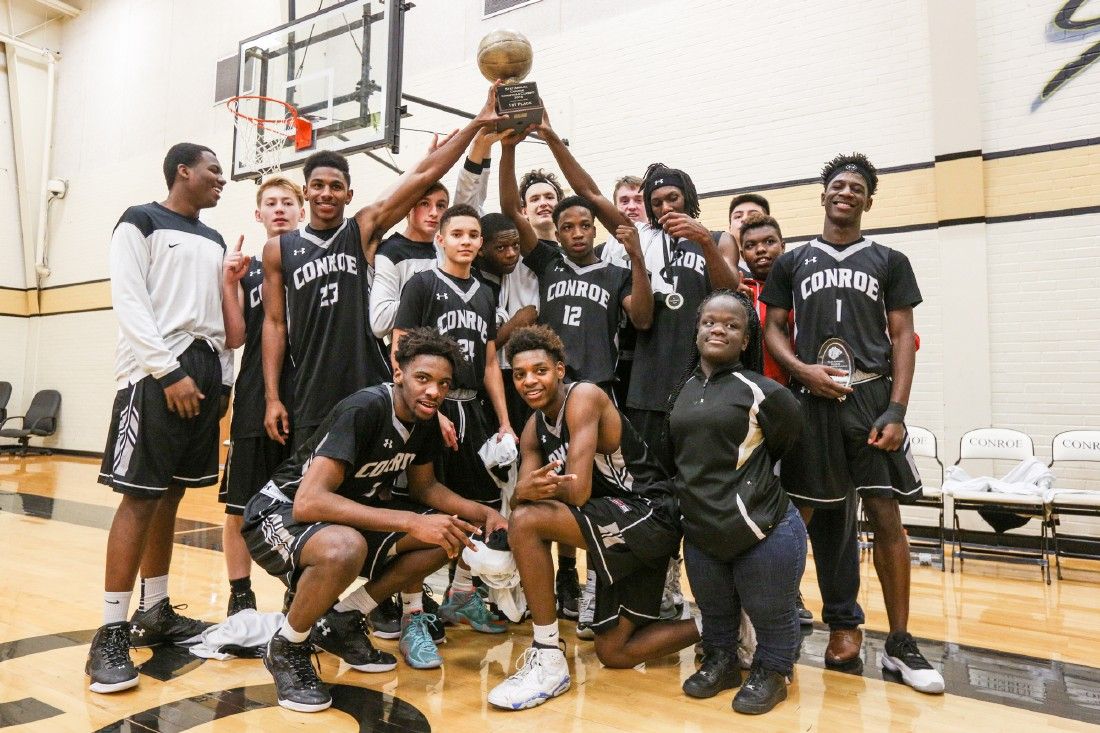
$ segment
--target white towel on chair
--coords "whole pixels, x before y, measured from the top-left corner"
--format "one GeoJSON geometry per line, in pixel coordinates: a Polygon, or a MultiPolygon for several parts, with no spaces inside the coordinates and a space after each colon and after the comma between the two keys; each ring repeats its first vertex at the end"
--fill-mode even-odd
{"type": "Polygon", "coordinates": [[[966,491],[1041,496],[1049,502],[1054,475],[1048,467],[1033,456],[1022,461],[1000,479],[986,476],[972,477],[958,465],[946,468],[943,492],[951,494],[966,491]]]}

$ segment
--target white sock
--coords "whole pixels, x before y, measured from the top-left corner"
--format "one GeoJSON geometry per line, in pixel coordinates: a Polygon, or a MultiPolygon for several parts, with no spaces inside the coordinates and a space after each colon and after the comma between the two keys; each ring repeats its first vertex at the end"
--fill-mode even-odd
{"type": "Polygon", "coordinates": [[[558,622],[554,620],[551,624],[543,625],[532,624],[534,639],[534,643],[543,646],[554,648],[559,648],[559,633],[558,622]]]}
{"type": "Polygon", "coordinates": [[[297,643],[302,643],[309,637],[310,633],[309,629],[303,632],[299,632],[293,629],[288,620],[285,620],[277,633],[292,642],[297,643]]]}
{"type": "Polygon", "coordinates": [[[141,592],[140,597],[139,610],[144,611],[148,610],[164,599],[168,598],[168,575],[163,575],[154,577],[144,578],[141,579],[141,592]]]}
{"type": "Polygon", "coordinates": [[[417,592],[411,593],[401,592],[400,594],[402,605],[402,614],[407,615],[423,611],[423,597],[422,592],[417,592]]]}
{"type": "Polygon", "coordinates": [[[366,590],[364,584],[344,598],[335,604],[334,609],[339,612],[343,612],[351,610],[358,610],[366,616],[378,606],[378,602],[369,595],[366,590]]]}
{"type": "Polygon", "coordinates": [[[122,622],[126,621],[129,615],[129,607],[133,594],[131,590],[128,592],[104,592],[104,604],[103,621],[104,625],[122,622]]]}
{"type": "Polygon", "coordinates": [[[469,567],[465,567],[460,562],[456,567],[455,573],[451,585],[452,592],[461,592],[466,593],[474,591],[473,578],[469,567]]]}

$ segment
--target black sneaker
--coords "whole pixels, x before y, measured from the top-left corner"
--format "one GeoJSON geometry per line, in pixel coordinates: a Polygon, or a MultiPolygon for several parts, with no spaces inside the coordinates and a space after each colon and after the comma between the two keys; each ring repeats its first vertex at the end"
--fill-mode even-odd
{"type": "Polygon", "coordinates": [[[150,647],[162,644],[174,644],[182,646],[190,646],[199,642],[201,633],[214,624],[209,622],[188,618],[177,613],[176,609],[186,608],[186,604],[171,607],[169,599],[165,598],[146,611],[136,611],[130,619],[130,633],[133,647],[150,647]]]}
{"type": "Polygon", "coordinates": [[[579,601],[581,593],[578,577],[575,569],[559,568],[556,574],[556,581],[557,613],[558,617],[572,620],[576,620],[579,615],[579,601]]]}
{"type": "Polygon", "coordinates": [[[257,610],[255,591],[250,590],[238,592],[231,592],[227,612],[227,617],[233,615],[239,611],[247,609],[257,610]]]}
{"type": "Polygon", "coordinates": [[[741,684],[741,673],[736,656],[723,649],[707,648],[704,653],[703,660],[699,670],[689,677],[683,684],[682,689],[686,695],[696,698],[710,698],[724,690],[734,688],[741,684]]]}
{"type": "Polygon", "coordinates": [[[342,612],[331,610],[316,622],[311,632],[310,641],[316,646],[339,657],[355,670],[372,673],[390,671],[396,667],[396,658],[392,655],[375,649],[369,639],[370,631],[366,617],[359,611],[354,609],[342,612]]]}
{"type": "Polygon", "coordinates": [[[796,607],[800,625],[812,625],[814,618],[813,613],[805,607],[802,595],[799,592],[796,607]]]}
{"type": "Polygon", "coordinates": [[[295,643],[276,633],[269,642],[266,653],[263,658],[264,664],[274,679],[279,705],[290,710],[301,712],[315,712],[330,708],[332,701],[328,688],[320,680],[311,660],[312,646],[309,641],[295,643]]]}
{"type": "Polygon", "coordinates": [[[393,595],[385,599],[374,609],[369,613],[369,620],[373,635],[378,638],[385,639],[398,639],[400,635],[401,606],[393,595]]]}
{"type": "Polygon", "coordinates": [[[784,676],[776,672],[767,670],[759,665],[754,665],[747,679],[733,699],[732,708],[739,713],[756,715],[767,713],[787,697],[787,682],[784,676]]]}
{"type": "Polygon", "coordinates": [[[943,694],[945,685],[942,675],[929,663],[921,653],[914,638],[909,633],[897,633],[888,635],[881,661],[884,668],[901,676],[903,682],[917,691],[933,694],[943,694]]]}
{"type": "Polygon", "coordinates": [[[135,687],[138,683],[138,672],[130,657],[130,627],[127,621],[101,626],[92,639],[85,670],[92,680],[88,688],[95,693],[111,693],[135,687]]]}

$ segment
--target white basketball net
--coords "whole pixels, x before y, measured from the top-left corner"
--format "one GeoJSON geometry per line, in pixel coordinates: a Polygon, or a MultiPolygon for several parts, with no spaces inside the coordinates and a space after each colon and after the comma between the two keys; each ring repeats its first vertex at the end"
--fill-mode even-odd
{"type": "Polygon", "coordinates": [[[237,101],[237,111],[256,119],[250,119],[240,115],[234,115],[234,124],[237,132],[238,160],[246,166],[258,172],[261,177],[281,170],[281,156],[283,151],[293,139],[295,132],[293,118],[288,114],[284,120],[274,119],[275,115],[286,112],[282,106],[269,104],[265,114],[272,116],[268,119],[259,119],[257,100],[245,98],[237,101]]]}

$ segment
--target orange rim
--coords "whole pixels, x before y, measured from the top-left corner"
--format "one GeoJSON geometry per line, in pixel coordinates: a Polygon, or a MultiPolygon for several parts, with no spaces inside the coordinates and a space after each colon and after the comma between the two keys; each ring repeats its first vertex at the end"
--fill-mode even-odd
{"type": "Polygon", "coordinates": [[[236,117],[253,123],[259,126],[281,126],[290,128],[288,135],[294,134],[295,121],[299,119],[297,109],[289,103],[280,99],[257,95],[240,95],[227,100],[226,107],[236,117]],[[284,107],[290,115],[284,118],[259,118],[248,115],[238,110],[238,103],[243,100],[255,100],[273,103],[284,107]]]}

